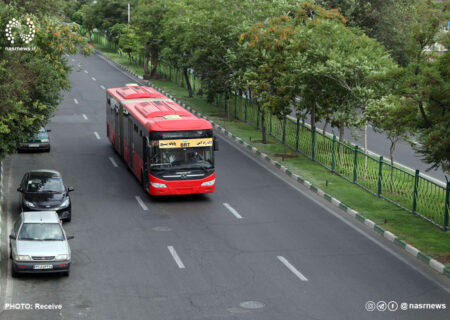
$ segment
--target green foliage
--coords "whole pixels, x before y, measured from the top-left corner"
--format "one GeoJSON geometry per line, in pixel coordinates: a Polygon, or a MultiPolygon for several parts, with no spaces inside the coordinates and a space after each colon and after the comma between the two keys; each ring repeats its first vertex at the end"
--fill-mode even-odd
{"type": "MultiPolygon", "coordinates": [[[[34,23],[36,27],[35,37],[29,45],[35,47],[35,51],[9,51],[2,49],[0,53],[0,95],[3,99],[0,99],[0,158],[7,154],[15,151],[18,143],[25,139],[27,133],[33,133],[46,123],[61,100],[61,89],[69,89],[69,84],[67,76],[70,69],[63,53],[76,53],[80,45],[83,52],[88,54],[90,49],[78,32],[76,25],[61,24],[61,22],[49,16],[34,16],[28,15],[34,23]]],[[[21,13],[15,6],[0,4],[0,28],[4,30],[7,22],[14,17],[20,17],[21,13]]],[[[10,45],[4,34],[0,34],[0,47],[4,48],[10,45]]]]}
{"type": "Polygon", "coordinates": [[[130,27],[126,26],[124,26],[121,30],[121,32],[119,40],[119,47],[123,52],[127,53],[130,59],[131,59],[131,55],[136,49],[137,37],[134,29],[130,27]]]}

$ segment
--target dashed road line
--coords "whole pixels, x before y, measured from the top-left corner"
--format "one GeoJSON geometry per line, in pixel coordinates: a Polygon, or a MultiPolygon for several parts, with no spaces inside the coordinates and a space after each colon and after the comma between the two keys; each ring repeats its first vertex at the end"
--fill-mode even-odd
{"type": "Polygon", "coordinates": [[[82,117],[86,120],[88,120],[88,117],[84,114],[82,114],[82,117]]]}
{"type": "Polygon", "coordinates": [[[84,73],[88,74],[88,71],[86,70],[84,70],[84,73]]]}
{"type": "Polygon", "coordinates": [[[105,86],[101,85],[99,86],[104,90],[106,90],[105,86]]]}
{"type": "Polygon", "coordinates": [[[78,100],[74,98],[73,101],[74,99],[75,104],[79,104],[78,100]]]}
{"type": "Polygon", "coordinates": [[[91,77],[93,81],[96,81],[96,78],[92,77],[91,77]]]}
{"type": "Polygon", "coordinates": [[[177,264],[180,269],[184,269],[185,267],[185,266],[178,255],[173,246],[169,246],[167,247],[173,258],[177,264]]]}
{"type": "Polygon", "coordinates": [[[94,134],[99,141],[101,139],[99,134],[96,132],[94,132],[94,134]]]}
{"type": "Polygon", "coordinates": [[[112,157],[109,157],[109,159],[113,165],[114,167],[118,167],[117,163],[115,161],[112,157]]]}
{"type": "Polygon", "coordinates": [[[238,219],[242,219],[242,216],[233,208],[227,203],[223,203],[224,206],[238,219]]]}
{"type": "Polygon", "coordinates": [[[304,281],[308,281],[308,279],[298,270],[285,258],[282,256],[277,256],[278,259],[295,275],[301,280],[304,281]]]}
{"type": "Polygon", "coordinates": [[[148,208],[139,196],[135,196],[135,197],[137,201],[144,211],[147,211],[148,209],[148,208]]]}

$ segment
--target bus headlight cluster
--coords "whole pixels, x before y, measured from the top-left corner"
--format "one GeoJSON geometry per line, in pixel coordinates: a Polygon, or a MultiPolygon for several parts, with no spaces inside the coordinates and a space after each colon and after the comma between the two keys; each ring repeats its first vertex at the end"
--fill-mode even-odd
{"type": "Polygon", "coordinates": [[[204,181],[201,185],[202,187],[207,186],[213,186],[215,183],[215,179],[205,182],[204,181]]]}
{"type": "Polygon", "coordinates": [[[167,187],[166,185],[161,183],[157,183],[151,182],[152,187],[157,188],[167,188],[167,187]]]}

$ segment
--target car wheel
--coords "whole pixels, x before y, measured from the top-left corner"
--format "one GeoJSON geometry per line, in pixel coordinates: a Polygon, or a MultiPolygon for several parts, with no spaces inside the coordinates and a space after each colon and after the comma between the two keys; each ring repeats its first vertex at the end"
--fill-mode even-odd
{"type": "Polygon", "coordinates": [[[64,222],[70,222],[71,220],[71,214],[67,217],[69,218],[64,219],[64,222]]]}
{"type": "Polygon", "coordinates": [[[11,275],[13,278],[17,278],[18,276],[18,274],[14,266],[14,264],[12,264],[11,269],[11,275]]]}
{"type": "Polygon", "coordinates": [[[67,271],[62,273],[62,274],[64,277],[68,277],[70,275],[70,271],[69,270],[67,271]]]}
{"type": "Polygon", "coordinates": [[[48,149],[47,148],[46,152],[50,152],[51,148],[49,146],[48,149]]]}
{"type": "Polygon", "coordinates": [[[10,251],[9,258],[12,259],[12,250],[10,245],[10,251]]]}

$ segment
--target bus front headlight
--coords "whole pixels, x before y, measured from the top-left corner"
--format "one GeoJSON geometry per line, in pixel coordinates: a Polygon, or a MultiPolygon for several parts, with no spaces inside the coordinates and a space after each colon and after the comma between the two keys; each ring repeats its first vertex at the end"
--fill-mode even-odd
{"type": "Polygon", "coordinates": [[[151,186],[155,188],[167,188],[167,187],[166,185],[161,183],[157,183],[151,182],[151,186]]]}
{"type": "Polygon", "coordinates": [[[215,183],[215,179],[205,182],[204,181],[201,185],[202,187],[207,186],[213,186],[215,183]]]}

